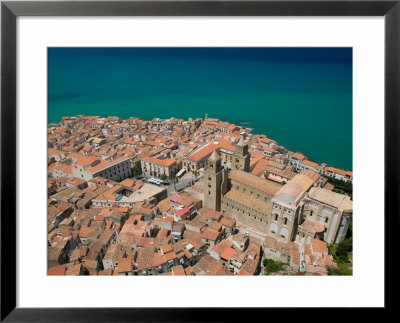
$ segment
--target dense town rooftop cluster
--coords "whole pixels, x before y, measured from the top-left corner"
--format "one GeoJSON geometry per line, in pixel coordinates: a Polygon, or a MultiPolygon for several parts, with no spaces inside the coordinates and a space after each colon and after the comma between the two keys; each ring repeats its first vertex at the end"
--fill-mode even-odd
{"type": "MultiPolygon", "coordinates": [[[[205,208],[203,202],[202,176],[207,158],[215,151],[235,151],[237,144],[247,143],[251,159],[249,168],[251,184],[260,190],[273,195],[278,191],[281,185],[293,179],[298,172],[310,171],[347,182],[352,180],[353,173],[310,161],[302,153],[289,151],[264,135],[253,135],[248,129],[212,118],[183,120],[174,118],[147,121],[137,118],[121,119],[116,117],[80,116],[64,117],[59,124],[51,124],[48,128],[48,275],[57,275],[255,275],[260,274],[262,255],[270,255],[275,259],[281,259],[289,255],[288,272],[300,267],[300,260],[304,261],[306,274],[325,275],[328,267],[335,267],[325,242],[315,239],[308,243],[288,242],[283,243],[272,237],[251,235],[244,230],[238,230],[241,224],[228,214],[205,208]],[[157,178],[171,185],[151,183],[150,178],[157,178]],[[277,183],[277,188],[264,183],[265,177],[277,183]],[[175,186],[186,178],[189,184],[179,189],[175,186]]],[[[249,177],[243,177],[240,171],[232,171],[230,177],[231,181],[249,181],[249,177]]],[[[317,198],[334,199],[339,206],[346,202],[315,190],[317,198]]],[[[325,183],[325,188],[329,188],[330,183],[325,183]]]]}

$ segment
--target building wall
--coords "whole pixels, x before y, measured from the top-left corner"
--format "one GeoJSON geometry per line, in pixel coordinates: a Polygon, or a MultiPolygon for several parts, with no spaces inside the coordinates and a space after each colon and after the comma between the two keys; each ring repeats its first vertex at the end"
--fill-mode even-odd
{"type": "Polygon", "coordinates": [[[253,198],[266,203],[270,203],[274,195],[269,194],[265,192],[261,191],[257,189],[244,184],[233,180],[230,180],[230,189],[233,190],[237,191],[245,195],[249,195],[249,198],[253,198]]]}
{"type": "Polygon", "coordinates": [[[132,174],[130,166],[130,160],[126,160],[112,166],[92,174],[93,177],[97,177],[97,176],[116,181],[117,173],[120,177],[121,181],[127,178],[132,177],[132,174]]]}
{"type": "Polygon", "coordinates": [[[340,224],[337,231],[337,235],[335,241],[335,243],[339,243],[343,241],[344,240],[351,220],[351,215],[349,214],[342,214],[342,216],[340,224]]]}
{"type": "Polygon", "coordinates": [[[178,171],[176,163],[174,163],[170,166],[165,166],[150,162],[141,160],[141,168],[143,172],[146,176],[150,176],[159,178],[163,175],[165,175],[168,177],[176,175],[177,171],[178,171]]]}
{"type": "Polygon", "coordinates": [[[189,172],[192,172],[197,171],[202,168],[205,168],[207,163],[207,156],[202,159],[196,162],[186,158],[183,161],[183,168],[187,168],[185,169],[189,172]]]}
{"type": "Polygon", "coordinates": [[[93,174],[87,171],[86,170],[83,166],[77,165],[75,166],[77,167],[72,167],[73,176],[72,174],[72,176],[86,180],[89,180],[93,178],[93,174]]]}
{"type": "Polygon", "coordinates": [[[271,214],[269,217],[269,224],[268,235],[275,238],[278,241],[282,241],[286,242],[293,241],[296,234],[299,214],[301,209],[300,205],[296,207],[292,208],[288,208],[275,201],[272,204],[271,214]]]}
{"type": "Polygon", "coordinates": [[[244,224],[250,226],[258,231],[267,232],[268,226],[268,214],[254,209],[252,209],[245,205],[237,201],[230,200],[226,197],[222,198],[221,212],[235,219],[239,222],[244,224]]]}
{"type": "Polygon", "coordinates": [[[323,240],[329,244],[338,243],[344,240],[351,218],[351,214],[344,214],[336,208],[329,205],[326,205],[318,201],[306,198],[302,218],[308,218],[314,221],[319,221],[325,225],[326,230],[323,236],[323,240]]]}

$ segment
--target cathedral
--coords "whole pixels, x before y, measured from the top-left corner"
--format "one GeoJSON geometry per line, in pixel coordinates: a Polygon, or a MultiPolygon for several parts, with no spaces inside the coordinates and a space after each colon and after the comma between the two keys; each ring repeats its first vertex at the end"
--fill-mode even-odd
{"type": "Polygon", "coordinates": [[[331,244],[340,242],[344,240],[352,215],[352,202],[349,197],[320,187],[321,183],[320,174],[311,170],[304,170],[300,173],[295,175],[289,182],[284,185],[249,173],[250,157],[247,146],[242,137],[237,144],[235,153],[230,158],[231,163],[229,168],[223,163],[220,149],[215,150],[208,159],[204,172],[203,186],[204,194],[204,207],[219,211],[256,230],[283,242],[295,241],[305,243],[310,243],[312,239],[319,239],[331,244]]]}

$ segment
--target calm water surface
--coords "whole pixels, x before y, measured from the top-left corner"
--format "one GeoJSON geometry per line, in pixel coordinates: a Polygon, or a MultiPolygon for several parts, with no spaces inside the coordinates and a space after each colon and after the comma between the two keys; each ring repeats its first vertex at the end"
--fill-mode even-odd
{"type": "Polygon", "coordinates": [[[253,133],[262,133],[290,150],[303,152],[310,160],[320,163],[324,162],[335,167],[352,170],[352,48],[48,48],[48,123],[59,122],[62,117],[80,114],[105,116],[114,115],[122,118],[137,117],[149,120],[155,117],[166,118],[173,116],[178,118],[203,117],[206,112],[211,117],[232,122],[253,129],[253,133]]]}

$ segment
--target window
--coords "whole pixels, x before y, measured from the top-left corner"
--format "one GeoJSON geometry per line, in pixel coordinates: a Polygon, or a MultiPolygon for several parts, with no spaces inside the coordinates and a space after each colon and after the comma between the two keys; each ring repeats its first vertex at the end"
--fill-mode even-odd
{"type": "Polygon", "coordinates": [[[287,225],[287,218],[284,218],[284,225],[287,225]]]}
{"type": "Polygon", "coordinates": [[[328,223],[329,219],[330,218],[326,218],[325,221],[325,223],[328,223]]]}
{"type": "Polygon", "coordinates": [[[279,220],[278,219],[278,214],[275,214],[275,221],[279,220]]]}
{"type": "Polygon", "coordinates": [[[211,191],[208,191],[209,195],[211,195],[211,191]]]}
{"type": "Polygon", "coordinates": [[[311,209],[310,214],[311,217],[313,215],[313,211],[311,209]]]}

